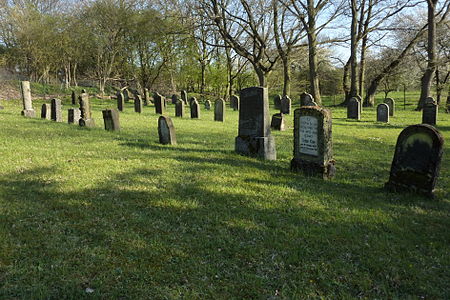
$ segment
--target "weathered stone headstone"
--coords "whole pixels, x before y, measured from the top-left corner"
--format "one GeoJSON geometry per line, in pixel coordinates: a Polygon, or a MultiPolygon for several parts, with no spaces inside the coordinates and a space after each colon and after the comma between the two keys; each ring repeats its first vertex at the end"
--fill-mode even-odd
{"type": "Polygon", "coordinates": [[[240,103],[239,103],[240,101],[238,96],[234,95],[232,95],[230,101],[230,106],[234,111],[238,111],[239,109],[240,103]]]}
{"type": "Polygon", "coordinates": [[[253,87],[240,90],[239,130],[238,128],[238,135],[235,140],[235,151],[238,153],[249,156],[272,160],[276,160],[276,153],[275,140],[270,131],[270,122],[269,109],[268,92],[267,88],[259,87],[253,87]]]}
{"type": "Polygon", "coordinates": [[[224,122],[225,118],[225,102],[223,99],[219,99],[215,101],[214,112],[214,121],[217,121],[224,122]]]}
{"type": "Polygon", "coordinates": [[[79,124],[79,121],[81,117],[81,113],[80,109],[76,108],[70,108],[72,109],[68,109],[68,123],[71,124],[79,124]]]}
{"type": "Polygon", "coordinates": [[[124,96],[124,100],[125,102],[129,102],[130,97],[130,93],[128,89],[126,87],[122,92],[124,96]]]}
{"type": "Polygon", "coordinates": [[[58,122],[62,122],[62,107],[61,100],[57,99],[52,99],[51,102],[51,119],[54,121],[58,122]]]}
{"type": "Polygon", "coordinates": [[[178,96],[179,95],[173,94],[171,98],[172,101],[173,102],[171,103],[175,105],[179,99],[178,96]]]}
{"type": "Polygon", "coordinates": [[[188,101],[189,105],[190,106],[191,106],[193,101],[196,100],[194,101],[199,101],[195,98],[197,97],[191,97],[191,99],[190,97],[188,101]]]}
{"type": "Polygon", "coordinates": [[[155,93],[154,96],[154,100],[155,110],[156,114],[164,114],[165,112],[165,100],[163,96],[158,93],[155,93]]]}
{"type": "Polygon", "coordinates": [[[135,112],[140,113],[142,113],[143,106],[143,102],[141,96],[137,94],[135,95],[134,104],[134,108],[135,112]]]}
{"type": "Polygon", "coordinates": [[[282,100],[281,98],[281,103],[280,112],[283,114],[290,114],[291,112],[291,99],[287,96],[283,96],[282,100]]]}
{"type": "Polygon", "coordinates": [[[23,116],[33,118],[35,117],[35,110],[33,109],[32,102],[31,93],[30,82],[28,81],[22,81],[21,84],[21,92],[23,104],[23,110],[21,113],[23,116]]]}
{"type": "Polygon", "coordinates": [[[51,105],[49,104],[42,104],[41,111],[41,118],[44,119],[51,120],[51,105]]]}
{"type": "Polygon", "coordinates": [[[308,93],[304,92],[300,95],[300,106],[317,106],[317,105],[314,101],[314,99],[312,95],[308,93]]]}
{"type": "Polygon", "coordinates": [[[335,164],[333,157],[332,130],[332,118],[329,110],[316,106],[304,106],[294,111],[294,157],[291,162],[291,170],[303,173],[307,175],[320,177],[324,179],[328,179],[334,176],[336,171],[335,164]]]}
{"type": "Polygon", "coordinates": [[[186,91],[184,90],[182,90],[181,93],[181,97],[182,101],[186,104],[188,104],[188,96],[186,91]]]}
{"type": "Polygon", "coordinates": [[[93,127],[95,126],[95,122],[93,118],[92,117],[90,104],[89,95],[86,93],[82,93],[79,97],[79,101],[81,114],[81,118],[79,120],[79,125],[83,127],[93,127]]]}
{"type": "Polygon", "coordinates": [[[285,130],[285,119],[283,114],[281,113],[277,113],[272,116],[271,124],[271,128],[274,130],[283,131],[285,130]]]}
{"type": "Polygon", "coordinates": [[[148,106],[149,105],[151,101],[150,100],[149,90],[146,88],[144,88],[144,100],[143,98],[144,102],[144,106],[148,106]]]}
{"type": "Polygon", "coordinates": [[[405,190],[432,197],[439,173],[443,152],[444,139],[440,132],[432,126],[425,124],[419,124],[406,127],[400,134],[397,141],[393,160],[392,162],[389,181],[384,185],[388,190],[395,191],[405,190]]]}
{"type": "Polygon", "coordinates": [[[125,105],[124,100],[124,96],[122,92],[120,91],[118,91],[116,95],[117,95],[117,107],[119,111],[124,111],[124,107],[125,105]]]}
{"type": "Polygon", "coordinates": [[[182,117],[184,116],[184,112],[185,108],[184,110],[185,105],[184,101],[180,100],[179,99],[175,105],[175,116],[178,117],[182,117]]]}
{"type": "MultiPolygon", "coordinates": [[[[164,116],[160,116],[158,120],[158,127],[159,141],[160,143],[165,145],[167,144],[171,145],[175,145],[176,141],[175,128],[172,121],[169,117],[164,116]]],[[[182,102],[184,101],[179,101],[182,102]]]]}
{"type": "Polygon", "coordinates": [[[395,100],[391,98],[386,98],[384,101],[384,103],[388,105],[389,109],[389,116],[394,116],[395,110],[395,100]]]}
{"type": "Polygon", "coordinates": [[[425,101],[423,108],[422,115],[422,122],[423,124],[427,124],[435,126],[437,122],[438,108],[438,106],[436,102],[432,97],[428,97],[425,101]]]}
{"type": "Polygon", "coordinates": [[[211,101],[210,100],[206,100],[204,104],[205,110],[211,110],[211,101]]]}
{"type": "Polygon", "coordinates": [[[72,91],[71,96],[71,101],[72,105],[76,105],[77,101],[76,103],[76,100],[77,99],[75,91],[72,91]]]}
{"type": "Polygon", "coordinates": [[[281,99],[282,99],[281,95],[276,95],[274,98],[274,105],[275,109],[276,109],[280,110],[281,108],[281,99]]]}
{"type": "Polygon", "coordinates": [[[114,109],[106,109],[102,111],[104,122],[104,126],[105,130],[112,131],[119,131],[120,129],[119,114],[118,110],[114,109]]]}
{"type": "Polygon", "coordinates": [[[377,106],[377,122],[382,122],[389,123],[390,109],[387,103],[382,103],[377,106]]]}
{"type": "Polygon", "coordinates": [[[353,119],[360,120],[361,116],[361,108],[359,100],[356,97],[352,97],[349,101],[347,107],[347,118],[349,119],[353,119]]]}
{"type": "Polygon", "coordinates": [[[190,110],[191,118],[195,118],[200,119],[200,106],[198,102],[194,96],[193,99],[191,102],[190,106],[190,110]]]}

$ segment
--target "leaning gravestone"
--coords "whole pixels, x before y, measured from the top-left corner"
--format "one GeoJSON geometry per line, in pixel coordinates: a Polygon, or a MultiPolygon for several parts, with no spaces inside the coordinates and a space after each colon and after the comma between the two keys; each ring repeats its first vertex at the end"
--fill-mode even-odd
{"type": "Polygon", "coordinates": [[[259,87],[252,87],[240,90],[240,98],[239,123],[238,135],[235,140],[235,151],[246,156],[257,157],[270,160],[276,160],[276,153],[275,140],[270,131],[269,107],[268,92],[267,88],[259,87]]]}
{"type": "Polygon", "coordinates": [[[163,96],[158,93],[155,93],[154,96],[154,100],[155,110],[156,114],[164,114],[165,112],[165,100],[163,96]]]}
{"type": "MultiPolygon", "coordinates": [[[[175,145],[176,141],[175,128],[172,121],[169,117],[164,116],[160,116],[158,120],[158,127],[159,141],[160,143],[165,145],[167,144],[171,145],[175,145]]],[[[179,101],[182,102],[184,101],[179,101]]]]}
{"type": "Polygon", "coordinates": [[[428,196],[432,198],[439,173],[443,152],[444,139],[440,132],[432,126],[426,124],[410,125],[402,131],[398,138],[392,163],[389,180],[385,185],[388,190],[395,191],[405,190],[428,196]]]}
{"type": "Polygon", "coordinates": [[[184,103],[187,104],[188,102],[187,103],[188,97],[187,92],[184,90],[182,90],[181,93],[181,98],[184,103]]]}
{"type": "Polygon", "coordinates": [[[141,96],[137,94],[135,95],[134,104],[134,108],[135,112],[140,113],[142,113],[143,106],[143,102],[141,96]]]}
{"type": "Polygon", "coordinates": [[[214,112],[214,121],[217,121],[224,122],[225,112],[225,102],[223,99],[219,99],[215,101],[214,112]]]}
{"type": "Polygon", "coordinates": [[[51,102],[51,119],[54,121],[58,122],[62,122],[62,107],[61,100],[57,99],[52,99],[51,102]]]}
{"type": "Polygon", "coordinates": [[[119,111],[123,111],[124,109],[125,104],[124,101],[124,96],[122,92],[120,91],[118,91],[116,95],[117,95],[117,107],[119,111]]]}
{"type": "Polygon", "coordinates": [[[300,106],[317,106],[317,105],[314,101],[314,99],[312,95],[308,93],[304,92],[300,95],[300,106]]]}
{"type": "Polygon", "coordinates": [[[21,113],[23,116],[33,118],[35,117],[35,110],[33,109],[32,102],[31,93],[30,82],[28,81],[22,81],[21,84],[21,92],[23,104],[23,110],[21,113]]]}
{"type": "Polygon", "coordinates": [[[195,118],[200,119],[200,106],[198,102],[194,96],[193,98],[190,105],[190,110],[191,118],[195,118]]]}
{"type": "Polygon", "coordinates": [[[377,122],[382,122],[389,123],[390,109],[387,103],[382,103],[377,106],[377,122]]]}
{"type": "Polygon", "coordinates": [[[383,102],[389,106],[389,116],[394,116],[395,110],[395,100],[391,98],[386,98],[383,102]]]}
{"type": "Polygon", "coordinates": [[[90,104],[89,95],[86,93],[82,93],[79,97],[79,101],[81,114],[81,118],[79,120],[79,125],[83,127],[93,127],[95,126],[95,122],[92,116],[90,104]]]}
{"type": "Polygon", "coordinates": [[[119,114],[118,110],[114,109],[106,109],[102,111],[104,122],[104,126],[105,130],[112,131],[119,131],[120,129],[119,114]]]}
{"type": "Polygon", "coordinates": [[[276,109],[280,110],[281,108],[281,99],[282,99],[281,95],[276,95],[274,98],[274,105],[275,109],[276,109]]]}
{"type": "Polygon", "coordinates": [[[234,111],[238,111],[239,109],[240,103],[239,105],[240,100],[239,102],[239,97],[235,95],[232,95],[230,101],[230,106],[234,111]]]}
{"type": "Polygon", "coordinates": [[[171,98],[172,102],[172,104],[174,104],[175,105],[179,99],[178,100],[178,95],[174,94],[173,94],[171,98]]]}
{"type": "Polygon", "coordinates": [[[320,177],[324,179],[328,179],[334,176],[336,171],[332,148],[332,118],[329,110],[317,106],[313,107],[304,106],[294,111],[294,157],[291,162],[291,170],[303,173],[307,175],[320,177]]]}
{"type": "Polygon", "coordinates": [[[283,131],[285,130],[285,119],[283,114],[281,113],[277,113],[272,116],[271,124],[271,128],[274,130],[283,131]]]}
{"type": "Polygon", "coordinates": [[[49,104],[42,104],[41,111],[41,118],[44,119],[51,120],[51,105],[49,104]]]}
{"type": "Polygon", "coordinates": [[[76,95],[75,91],[72,91],[71,96],[71,101],[72,105],[76,105],[76,95]]]}
{"type": "Polygon", "coordinates": [[[290,114],[291,110],[291,100],[286,94],[281,100],[281,104],[280,111],[282,114],[290,114]]]}
{"type": "Polygon", "coordinates": [[[347,107],[347,118],[349,119],[353,119],[360,120],[361,116],[361,108],[359,100],[355,97],[352,97],[349,101],[347,107]]]}
{"type": "Polygon", "coordinates": [[[438,106],[434,99],[431,97],[429,97],[425,99],[425,101],[422,114],[422,124],[427,124],[431,125],[436,126],[437,120],[438,110],[438,106]]]}
{"type": "Polygon", "coordinates": [[[68,109],[68,123],[71,124],[79,124],[79,121],[81,117],[81,113],[80,109],[76,108],[70,108],[72,109],[68,109]]]}
{"type": "Polygon", "coordinates": [[[206,100],[204,104],[205,110],[211,110],[211,101],[210,100],[206,100]]]}
{"type": "Polygon", "coordinates": [[[184,115],[184,109],[185,105],[184,101],[180,100],[179,99],[175,105],[175,116],[178,117],[183,117],[184,115]]]}

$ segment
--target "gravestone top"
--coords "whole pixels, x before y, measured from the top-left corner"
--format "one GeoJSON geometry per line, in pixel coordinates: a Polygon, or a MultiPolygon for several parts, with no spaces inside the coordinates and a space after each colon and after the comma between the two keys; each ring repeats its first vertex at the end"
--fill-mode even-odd
{"type": "Polygon", "coordinates": [[[316,105],[318,104],[312,105],[313,101],[315,104],[313,96],[311,94],[304,92],[300,95],[300,106],[318,106],[316,105]]]}
{"type": "Polygon", "coordinates": [[[211,109],[211,105],[212,105],[210,100],[206,100],[204,104],[205,108],[205,110],[210,110],[211,109]]]}

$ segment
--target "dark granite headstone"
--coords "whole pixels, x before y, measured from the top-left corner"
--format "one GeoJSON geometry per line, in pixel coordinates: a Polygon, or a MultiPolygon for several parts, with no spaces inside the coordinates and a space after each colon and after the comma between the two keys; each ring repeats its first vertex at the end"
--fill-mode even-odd
{"type": "Polygon", "coordinates": [[[384,103],[388,105],[389,109],[389,116],[394,116],[395,110],[395,100],[391,98],[386,98],[384,101],[384,103]]]}
{"type": "Polygon", "coordinates": [[[187,105],[188,104],[187,100],[188,102],[188,96],[186,91],[184,90],[182,90],[181,93],[181,98],[183,102],[187,105]]]}
{"type": "Polygon", "coordinates": [[[291,99],[287,96],[283,96],[283,98],[281,100],[281,105],[280,112],[283,114],[290,114],[291,110],[291,99]]]}
{"type": "Polygon", "coordinates": [[[283,114],[281,113],[277,113],[272,116],[271,124],[271,128],[274,130],[283,131],[285,130],[285,119],[283,114]]]}
{"type": "Polygon", "coordinates": [[[195,118],[200,119],[200,106],[198,102],[195,97],[191,98],[192,101],[190,103],[190,110],[191,118],[195,118]]]}
{"type": "Polygon", "coordinates": [[[389,123],[390,109],[387,103],[382,103],[377,106],[377,122],[382,122],[389,123]]]}
{"type": "Polygon", "coordinates": [[[143,102],[141,96],[137,94],[135,95],[134,104],[134,108],[135,112],[140,113],[142,113],[143,106],[143,102]]]}
{"type": "Polygon", "coordinates": [[[436,102],[432,97],[428,97],[425,101],[423,108],[422,115],[422,123],[431,125],[436,126],[437,120],[438,110],[438,106],[436,102]]]}
{"type": "Polygon", "coordinates": [[[179,99],[178,96],[179,95],[173,94],[171,98],[172,101],[173,102],[171,103],[175,105],[179,99]]]}
{"type": "Polygon", "coordinates": [[[44,119],[51,120],[51,105],[49,104],[42,104],[41,113],[41,118],[44,119]]]}
{"type": "MultiPolygon", "coordinates": [[[[167,144],[171,145],[175,145],[176,141],[175,128],[172,121],[169,117],[164,116],[160,116],[158,120],[158,127],[159,141],[160,143],[165,145],[167,144]]],[[[184,101],[179,101],[182,102],[184,101]]]]}
{"type": "Polygon", "coordinates": [[[33,118],[36,116],[35,111],[32,105],[31,90],[29,81],[22,81],[21,84],[21,92],[23,104],[23,109],[21,113],[23,116],[33,118]]]}
{"type": "Polygon", "coordinates": [[[83,127],[93,127],[95,126],[95,122],[93,118],[92,117],[90,104],[89,95],[86,93],[82,93],[79,97],[79,101],[81,114],[81,118],[79,120],[79,125],[83,127]]]}
{"type": "Polygon", "coordinates": [[[304,92],[300,95],[300,106],[317,106],[317,104],[315,104],[313,96],[311,94],[304,92]],[[314,104],[316,105],[313,105],[314,104]]]}
{"type": "Polygon", "coordinates": [[[76,105],[77,104],[76,99],[77,99],[75,91],[72,91],[71,96],[71,101],[72,105],[76,105]]]}
{"type": "Polygon", "coordinates": [[[428,196],[432,198],[439,173],[443,152],[444,139],[440,132],[432,126],[425,124],[414,125],[409,126],[402,131],[398,138],[391,168],[389,181],[384,186],[391,191],[398,191],[405,190],[428,196]]]}
{"type": "Polygon", "coordinates": [[[239,130],[238,128],[238,135],[235,140],[235,151],[238,153],[249,156],[272,160],[276,160],[276,153],[275,140],[270,131],[270,122],[269,109],[268,92],[267,88],[259,87],[253,87],[240,90],[239,130]]]}
{"type": "Polygon", "coordinates": [[[328,179],[334,176],[336,171],[335,166],[335,162],[333,158],[332,129],[332,118],[329,110],[316,106],[304,106],[294,111],[294,157],[291,162],[291,170],[303,173],[307,175],[320,177],[324,179],[328,179]]]}
{"type": "Polygon", "coordinates": [[[119,131],[120,129],[119,114],[118,110],[114,109],[106,109],[102,111],[104,122],[104,126],[105,130],[112,131],[119,131]]]}
{"type": "Polygon", "coordinates": [[[178,117],[183,117],[184,115],[185,105],[184,101],[180,100],[179,99],[175,105],[175,116],[178,117]]]}
{"type": "Polygon", "coordinates": [[[225,102],[223,99],[219,99],[215,101],[214,114],[214,121],[217,121],[224,122],[225,118],[225,102]]]}
{"type": "Polygon", "coordinates": [[[71,124],[79,124],[79,121],[81,117],[81,113],[80,109],[76,108],[70,108],[72,109],[68,109],[68,123],[71,124]]]}
{"type": "Polygon", "coordinates": [[[124,100],[124,96],[122,92],[120,91],[118,91],[116,95],[117,97],[117,107],[119,111],[124,111],[124,107],[125,105],[124,100]]]}
{"type": "Polygon", "coordinates": [[[239,109],[240,103],[239,103],[240,101],[238,96],[234,95],[232,95],[230,101],[230,106],[234,111],[238,111],[239,109]]]}
{"type": "Polygon", "coordinates": [[[358,99],[354,97],[352,97],[349,101],[347,107],[347,118],[349,119],[353,119],[360,120],[361,116],[361,107],[360,103],[358,99]]]}
{"type": "Polygon", "coordinates": [[[62,122],[62,107],[61,100],[57,99],[52,99],[51,102],[51,119],[54,121],[58,122],[62,122]]]}
{"type": "Polygon", "coordinates": [[[281,95],[276,95],[274,98],[274,105],[275,109],[280,110],[281,108],[281,99],[282,99],[281,95]]]}
{"type": "Polygon", "coordinates": [[[211,110],[211,101],[210,100],[206,100],[204,104],[205,110],[211,110]]]}
{"type": "Polygon", "coordinates": [[[164,114],[165,112],[165,100],[163,96],[158,93],[155,93],[154,96],[154,100],[155,110],[156,114],[164,114]]]}

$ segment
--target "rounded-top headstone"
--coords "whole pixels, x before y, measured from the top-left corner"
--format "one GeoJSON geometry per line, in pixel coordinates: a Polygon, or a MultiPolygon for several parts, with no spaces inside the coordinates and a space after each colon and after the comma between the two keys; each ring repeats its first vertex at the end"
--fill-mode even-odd
{"type": "Polygon", "coordinates": [[[377,121],[379,122],[383,122],[388,123],[389,121],[390,112],[388,104],[384,103],[382,103],[377,106],[377,121]]]}

